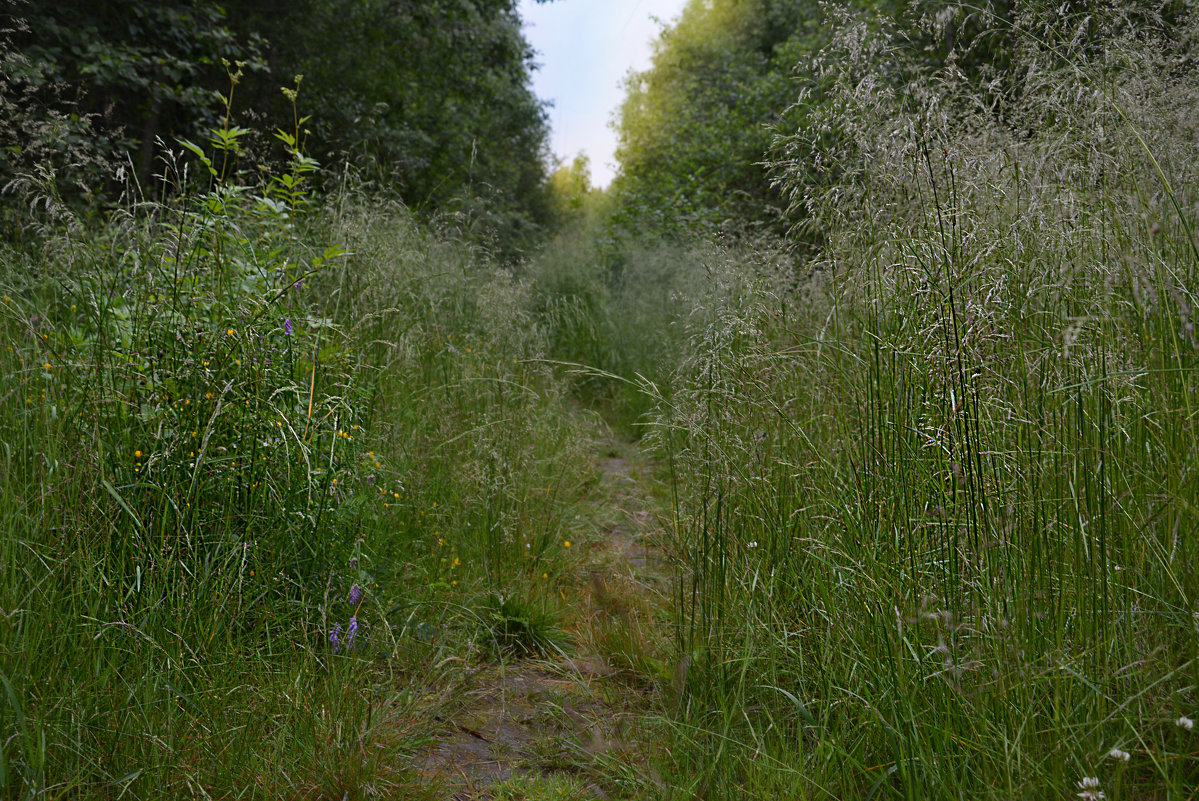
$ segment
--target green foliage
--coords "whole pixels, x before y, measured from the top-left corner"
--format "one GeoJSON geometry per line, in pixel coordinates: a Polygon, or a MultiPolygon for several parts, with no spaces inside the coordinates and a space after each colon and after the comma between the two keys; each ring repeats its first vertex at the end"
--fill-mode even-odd
{"type": "Polygon", "coordinates": [[[1191,46],[1183,32],[1184,4],[1169,2],[988,3],[980,6],[904,0],[823,5],[805,0],[693,0],[657,40],[652,68],[630,78],[618,121],[620,174],[613,185],[618,223],[632,231],[675,236],[688,232],[742,232],[750,228],[789,234],[797,247],[820,246],[824,234],[794,193],[795,187],[811,185],[843,186],[840,166],[819,160],[839,133],[812,116],[835,117],[844,110],[830,108],[829,75],[840,68],[832,50],[821,52],[846,14],[861,14],[870,29],[891,31],[889,47],[907,55],[889,71],[857,76],[903,93],[921,70],[943,69],[974,89],[977,98],[1001,124],[1014,125],[1024,100],[1029,38],[1045,43],[1036,56],[1060,65],[1073,59],[1100,56],[1112,38],[1137,38],[1185,58],[1191,46]],[[789,176],[781,181],[777,171],[784,163],[789,176]]]}
{"type": "Polygon", "coordinates": [[[501,595],[492,596],[480,614],[483,629],[482,636],[499,651],[519,655],[551,655],[562,650],[565,636],[560,627],[560,614],[543,600],[536,603],[530,603],[512,595],[501,595]]]}
{"type": "MultiPolygon", "coordinates": [[[[112,188],[106,165],[132,160],[141,189],[154,196],[162,186],[153,177],[161,142],[197,138],[221,122],[212,113],[224,63],[246,73],[238,90],[257,114],[274,120],[292,112],[279,89],[303,74],[307,102],[321,112],[297,132],[311,156],[327,166],[333,179],[349,174],[387,188],[414,208],[455,218],[455,224],[509,259],[550,220],[544,185],[545,112],[529,86],[533,54],[522,34],[514,0],[446,0],[411,2],[305,0],[284,4],[248,0],[219,4],[211,0],[30,3],[7,0],[12,13],[0,64],[9,121],[0,124],[0,179],[32,171],[35,164],[56,167],[66,200],[86,199],[112,188]]],[[[281,167],[254,114],[238,113],[222,127],[243,129],[240,168],[281,167]]]]}
{"type": "Polygon", "coordinates": [[[515,777],[499,784],[492,790],[494,801],[584,801],[595,797],[594,790],[581,780],[559,775],[545,778],[515,777]]]}
{"type": "Polygon", "coordinates": [[[64,187],[77,182],[82,193],[100,193],[111,180],[105,169],[111,162],[132,158],[141,184],[148,186],[156,152],[155,138],[188,135],[217,123],[212,111],[222,76],[221,59],[255,61],[256,41],[252,38],[239,43],[225,25],[225,15],[216,3],[187,0],[122,0],[103,4],[74,0],[46,4],[7,0],[7,35],[3,50],[4,100],[13,116],[0,131],[0,174],[7,182],[15,173],[53,164],[59,170],[64,187]]]}
{"type": "Polygon", "coordinates": [[[1194,628],[1199,579],[1192,508],[1199,497],[1191,416],[1199,356],[1191,320],[1199,255],[1193,229],[1195,67],[1188,56],[1135,30],[1107,40],[1105,53],[1061,59],[1059,43],[1030,37],[1020,42],[1021,104],[1002,122],[984,101],[990,89],[962,81],[951,63],[929,67],[886,26],[848,16],[826,55],[828,113],[812,117],[815,153],[833,177],[814,187],[803,169],[784,173],[825,233],[824,254],[800,282],[787,270],[746,268],[735,250],[717,268],[736,287],[694,331],[693,356],[655,430],[677,478],[680,719],[663,770],[682,796],[960,798],[1189,796],[1198,781],[1192,720],[1199,660],[1194,628]],[[898,88],[887,76],[913,78],[898,88]]]}
{"type": "Polygon", "coordinates": [[[605,197],[602,191],[592,187],[589,160],[585,154],[579,153],[570,164],[562,164],[550,174],[546,184],[554,220],[559,230],[583,224],[598,213],[605,197]]]}
{"type": "Polygon", "coordinates": [[[486,598],[515,592],[537,605],[553,593],[579,524],[574,510],[588,479],[581,425],[565,406],[563,387],[541,363],[544,342],[529,318],[529,290],[464,243],[434,237],[399,206],[343,195],[324,203],[309,192],[316,167],[300,146],[302,118],[276,135],[282,167],[249,184],[235,166],[254,134],[226,116],[169,168],[202,176],[164,202],[129,205],[100,228],[78,219],[44,182],[21,245],[6,244],[0,281],[0,518],[0,795],[25,799],[62,789],[74,797],[179,795],[360,798],[379,791],[409,798],[418,783],[404,765],[423,740],[422,686],[410,677],[453,683],[448,665],[481,658],[469,643],[486,598]]]}
{"type": "Polygon", "coordinates": [[[797,94],[790,72],[802,53],[813,52],[824,42],[819,5],[807,0],[695,0],[688,4],[675,25],[664,30],[656,44],[652,68],[630,78],[618,125],[620,143],[616,154],[622,168],[613,188],[620,209],[618,219],[632,230],[671,234],[687,231],[739,230],[747,226],[774,226],[778,220],[777,199],[760,164],[772,138],[768,126],[778,122],[797,94]]]}
{"type": "Polygon", "coordinates": [[[268,111],[277,97],[276,84],[299,72],[306,76],[306,96],[322,112],[312,124],[317,159],[332,165],[345,165],[363,177],[394,187],[399,197],[414,208],[460,213],[485,236],[503,235],[498,245],[508,250],[546,220],[544,151],[547,125],[541,102],[532,93],[529,77],[533,53],[522,34],[514,0],[351,0],[303,0],[283,6],[246,1],[230,19],[244,32],[269,37],[270,80],[258,82],[253,107],[268,111]]]}
{"type": "Polygon", "coordinates": [[[668,390],[687,337],[684,320],[703,293],[718,291],[707,268],[711,250],[703,245],[686,246],[668,241],[615,236],[607,231],[607,221],[598,217],[561,233],[526,266],[533,285],[532,306],[546,333],[548,354],[569,372],[574,390],[604,408],[610,421],[619,425],[627,436],[640,437],[644,414],[652,411],[657,397],[668,390]]]}

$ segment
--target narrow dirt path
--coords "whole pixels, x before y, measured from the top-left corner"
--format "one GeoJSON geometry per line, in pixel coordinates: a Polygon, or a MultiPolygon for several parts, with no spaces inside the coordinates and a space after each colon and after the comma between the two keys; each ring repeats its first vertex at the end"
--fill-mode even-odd
{"type": "Polygon", "coordinates": [[[579,608],[569,624],[567,645],[554,657],[516,659],[482,668],[438,718],[443,728],[419,767],[455,801],[567,801],[622,797],[605,778],[623,767],[636,773],[640,757],[633,733],[638,716],[646,711],[662,673],[660,634],[655,627],[655,616],[662,607],[667,582],[654,543],[660,531],[651,463],[635,444],[609,435],[596,440],[596,465],[601,475],[594,520],[597,533],[577,574],[579,608]]]}

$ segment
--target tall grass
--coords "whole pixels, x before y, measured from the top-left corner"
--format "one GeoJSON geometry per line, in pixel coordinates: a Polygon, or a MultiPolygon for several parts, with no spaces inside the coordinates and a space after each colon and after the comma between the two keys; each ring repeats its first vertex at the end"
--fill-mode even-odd
{"type": "Polygon", "coordinates": [[[314,165],[285,132],[291,171],[253,180],[236,171],[241,131],[227,128],[165,166],[170,176],[198,170],[204,180],[180,185],[170,199],[130,201],[102,225],[78,218],[56,198],[52,181],[30,179],[26,188],[36,203],[23,241],[4,245],[0,282],[0,793],[6,797],[421,797],[437,792],[404,760],[423,746],[438,693],[454,692],[471,662],[485,657],[496,597],[558,615],[556,579],[569,568],[562,542],[576,534],[575,508],[591,479],[582,450],[586,424],[563,403],[563,385],[543,366],[544,337],[526,315],[528,288],[452,237],[431,235],[399,207],[375,204],[349,193],[322,202],[306,191],[314,165]]]}
{"type": "Polygon", "coordinates": [[[531,309],[545,333],[548,358],[564,367],[575,395],[602,409],[607,420],[628,437],[639,438],[654,410],[657,398],[667,394],[688,350],[689,333],[699,319],[705,319],[718,305],[710,301],[720,293],[718,271],[713,269],[722,256],[710,243],[632,238],[608,221],[591,221],[562,231],[531,258],[522,270],[531,282],[531,309]]]}
{"type": "Polygon", "coordinates": [[[887,32],[850,18],[822,60],[829,83],[827,111],[802,138],[834,180],[813,189],[803,164],[779,160],[781,179],[824,232],[825,254],[806,276],[744,268],[732,253],[723,268],[731,280],[754,275],[752,302],[724,305],[714,322],[695,333],[693,360],[659,423],[677,476],[678,644],[685,689],[672,750],[660,756],[680,796],[921,798],[1114,797],[1191,798],[1199,787],[1199,740],[1186,724],[1199,709],[1199,585],[1196,519],[1196,272],[1193,66],[1135,33],[1111,39],[1094,64],[1028,36],[1018,103],[1003,109],[1004,124],[951,66],[932,74],[915,68],[887,32]],[[900,90],[882,75],[913,75],[900,90]]]}

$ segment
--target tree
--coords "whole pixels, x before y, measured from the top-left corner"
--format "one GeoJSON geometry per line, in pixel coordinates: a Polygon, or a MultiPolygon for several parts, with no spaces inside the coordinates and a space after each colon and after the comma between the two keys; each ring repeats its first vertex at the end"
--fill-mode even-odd
{"type": "Polygon", "coordinates": [[[104,4],[83,0],[36,3],[8,0],[4,70],[4,100],[11,113],[27,123],[0,130],[4,155],[0,166],[8,176],[32,166],[32,161],[47,161],[65,172],[67,180],[94,192],[106,179],[97,166],[125,156],[133,158],[143,183],[149,180],[157,141],[214,124],[223,72],[222,61],[253,60],[253,44],[239,43],[224,23],[224,13],[216,3],[203,0],[112,0],[104,4]],[[37,125],[36,120],[59,120],[60,125],[37,125]]]}
{"type": "MultiPolygon", "coordinates": [[[[459,212],[513,242],[549,218],[545,181],[546,113],[530,86],[534,54],[522,33],[515,0],[150,0],[63,0],[54,4],[6,0],[13,5],[5,100],[18,97],[31,118],[52,113],[77,121],[75,135],[103,157],[132,157],[144,182],[153,170],[156,141],[203,137],[223,108],[221,93],[230,91],[224,63],[248,62],[234,102],[238,123],[258,134],[246,137],[255,165],[272,163],[270,130],[291,123],[292,105],[278,90],[303,74],[299,106],[308,116],[306,150],[325,165],[325,174],[339,176],[341,166],[394,191],[409,205],[431,212],[459,212]]],[[[22,133],[10,129],[6,145],[10,154],[23,148],[22,133]]]]}
{"type": "Polygon", "coordinates": [[[515,0],[293,0],[233,0],[229,14],[240,32],[265,35],[272,74],[254,79],[254,106],[274,117],[287,112],[276,86],[293,74],[303,73],[303,103],[311,112],[309,151],[327,164],[347,165],[360,175],[395,189],[406,203],[424,211],[467,211],[513,233],[547,221],[548,207],[544,190],[547,120],[543,104],[533,95],[530,78],[534,53],[523,36],[515,0]]]}
{"type": "Polygon", "coordinates": [[[587,219],[593,212],[603,196],[603,191],[592,187],[589,159],[585,154],[579,152],[569,164],[560,164],[548,177],[548,188],[551,206],[556,226],[560,228],[587,219]]]}
{"type": "Polygon", "coordinates": [[[822,14],[813,0],[691,0],[674,27],[665,29],[656,44],[651,69],[630,77],[618,121],[620,173],[614,184],[624,223],[667,234],[697,227],[708,229],[778,224],[777,199],[760,162],[771,141],[770,125],[776,124],[798,94],[791,72],[801,53],[815,51],[823,40],[818,26],[822,14]]]}

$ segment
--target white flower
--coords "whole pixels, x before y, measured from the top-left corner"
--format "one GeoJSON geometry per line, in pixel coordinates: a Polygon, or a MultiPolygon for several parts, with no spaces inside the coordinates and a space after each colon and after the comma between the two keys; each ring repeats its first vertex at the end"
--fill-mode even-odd
{"type": "Polygon", "coordinates": [[[753,541],[749,542],[747,547],[751,549],[757,548],[758,546],[758,542],[756,541],[753,541]]]}
{"type": "Polygon", "coordinates": [[[1109,758],[1125,762],[1129,762],[1131,756],[1129,752],[1116,748],[1112,748],[1108,753],[1109,758]]]}
{"type": "Polygon", "coordinates": [[[1193,719],[1186,716],[1182,716],[1176,721],[1176,725],[1188,731],[1192,731],[1195,725],[1193,719]]]}
{"type": "Polygon", "coordinates": [[[1086,801],[1099,801],[1105,798],[1105,794],[1098,789],[1100,780],[1096,777],[1085,777],[1075,784],[1082,791],[1077,793],[1077,797],[1086,801]]]}

